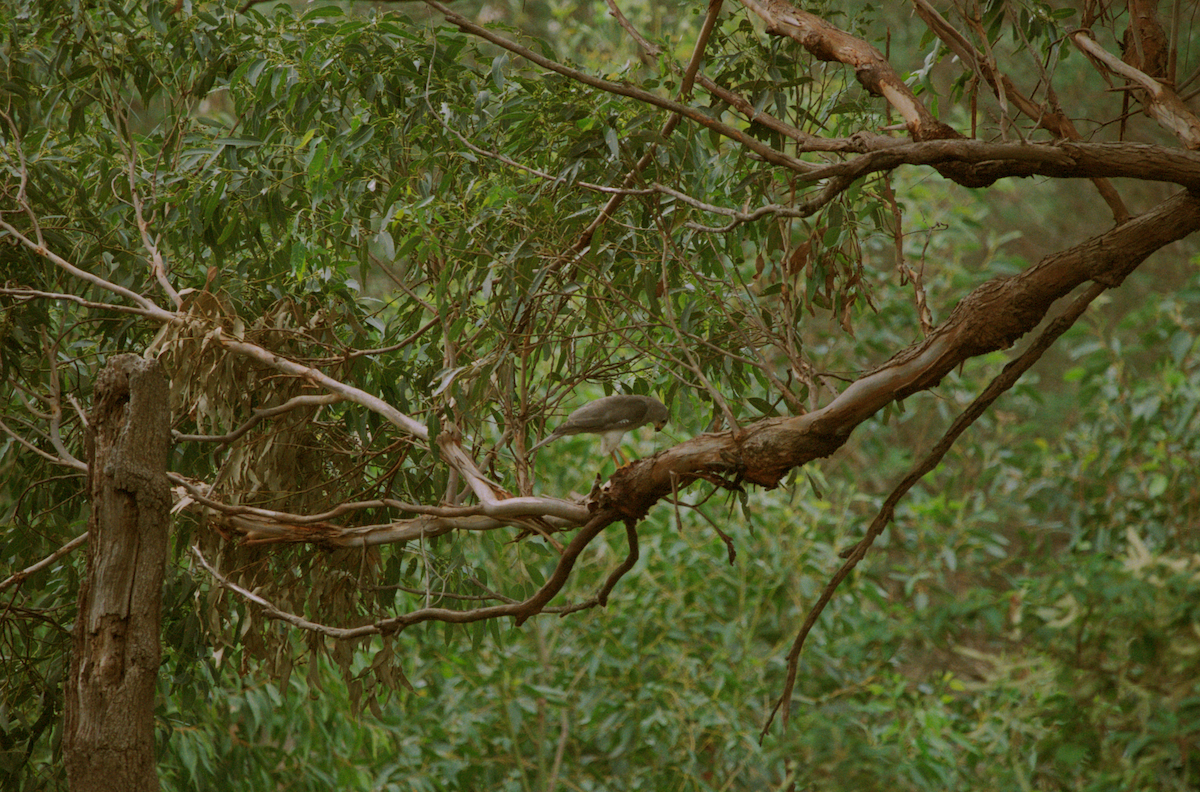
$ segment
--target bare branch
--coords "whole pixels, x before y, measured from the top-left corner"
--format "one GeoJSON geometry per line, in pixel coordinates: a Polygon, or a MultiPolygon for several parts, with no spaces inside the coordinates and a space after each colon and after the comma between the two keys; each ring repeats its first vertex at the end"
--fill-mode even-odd
{"type": "Polygon", "coordinates": [[[68,554],[84,544],[88,537],[88,533],[84,532],[59,548],[45,558],[26,568],[12,575],[0,583],[0,592],[13,585],[18,585],[30,576],[52,564],[60,558],[68,554]]]}
{"type": "Polygon", "coordinates": [[[383,400],[358,388],[342,383],[315,369],[281,357],[255,344],[234,339],[226,335],[221,328],[213,328],[213,336],[225,348],[259,361],[278,370],[300,377],[339,396],[343,399],[363,406],[381,415],[398,428],[423,440],[429,440],[428,431],[425,425],[402,413],[383,400]]]}
{"type": "Polygon", "coordinates": [[[132,291],[79,268],[66,261],[42,244],[29,239],[10,223],[0,217],[0,228],[8,232],[20,243],[37,255],[47,260],[74,277],[105,290],[126,298],[141,308],[145,315],[160,321],[180,324],[184,321],[179,315],[161,308],[147,298],[132,291]]]}
{"type": "Polygon", "coordinates": [[[134,209],[136,222],[143,245],[151,260],[151,273],[178,310],[182,305],[182,298],[168,278],[166,264],[157,243],[151,236],[148,222],[145,217],[142,200],[137,188],[136,179],[137,148],[135,142],[129,139],[127,151],[128,166],[127,171],[130,191],[134,209]]]}

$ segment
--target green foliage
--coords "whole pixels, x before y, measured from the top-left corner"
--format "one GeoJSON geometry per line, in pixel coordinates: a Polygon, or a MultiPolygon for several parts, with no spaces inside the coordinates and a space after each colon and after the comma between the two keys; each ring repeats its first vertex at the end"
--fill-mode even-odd
{"type": "MultiPolygon", "coordinates": [[[[452,485],[431,449],[396,434],[375,414],[336,404],[253,425],[257,410],[314,392],[308,383],[220,351],[214,333],[251,342],[374,393],[438,432],[457,429],[493,478],[516,489],[517,449],[566,401],[618,389],[671,396],[675,439],[704,431],[715,411],[703,382],[716,382],[740,421],[813,407],[823,398],[813,371],[848,376],[915,340],[919,326],[914,288],[892,273],[894,244],[925,277],[936,320],[970,284],[1027,266],[995,202],[904,172],[859,184],[810,219],[777,218],[712,232],[727,220],[665,193],[638,193],[577,250],[606,195],[578,185],[617,185],[635,160],[651,156],[643,178],[729,210],[792,201],[798,185],[710,133],[686,126],[664,139],[660,113],[528,66],[457,31],[391,15],[287,6],[6,0],[0,176],[15,191],[24,161],[37,218],[3,215],[69,261],[140,294],[157,294],[134,197],[194,324],[183,330],[74,302],[0,298],[0,414],[48,450],[38,411],[62,403],[61,444],[83,457],[83,413],[97,369],[115,351],[151,349],[171,372],[178,437],[171,467],[230,503],[307,513],[370,497],[438,504],[452,485]],[[248,428],[225,444],[185,440],[248,428]],[[831,340],[857,332],[853,351],[831,340]]],[[[806,647],[789,731],[756,738],[783,680],[783,659],[798,622],[910,458],[1002,362],[986,358],[887,416],[888,436],[856,440],[835,460],[807,471],[786,497],[754,492],[725,504],[657,511],[641,528],[641,559],[604,611],[526,624],[412,628],[398,637],[329,645],[270,622],[194,568],[187,549],[196,544],[238,583],[317,621],[353,626],[431,602],[454,609],[482,583],[519,597],[541,583],[555,555],[539,540],[452,537],[361,551],[268,550],[227,541],[206,518],[179,515],[164,598],[160,765],[165,788],[542,789],[756,789],[780,787],[882,789],[1190,789],[1198,784],[1197,573],[1200,294],[1191,270],[1183,287],[1067,337],[1068,356],[1029,377],[907,502],[871,561],[838,593],[806,647]],[[709,521],[733,534],[739,557],[731,567],[709,521]]],[[[61,684],[80,568],[76,553],[3,593],[0,776],[4,788],[61,789],[61,684]]],[[[763,36],[740,17],[717,27],[705,72],[806,132],[845,135],[888,123],[853,80],[763,36]]],[[[85,529],[84,480],[4,436],[0,441],[0,569],[21,570],[85,529]]],[[[523,43],[567,62],[566,52],[606,77],[674,96],[679,76],[667,54],[651,65],[618,58],[600,6],[534,2],[518,11],[561,39],[523,43]]],[[[1053,46],[1064,14],[1042,4],[988,4],[988,40],[1016,49],[1053,46]]],[[[116,300],[4,240],[3,280],[110,306],[116,300]]],[[[587,488],[596,467],[568,439],[535,479],[546,492],[587,488]]],[[[630,12],[671,55],[695,36],[696,19],[679,9],[646,5],[630,12]]],[[[583,561],[569,598],[592,592],[627,550],[615,534],[583,561]]],[[[354,515],[361,526],[395,518],[381,508],[354,515]]],[[[750,123],[749,134],[783,148],[780,134],[750,123]]]]}

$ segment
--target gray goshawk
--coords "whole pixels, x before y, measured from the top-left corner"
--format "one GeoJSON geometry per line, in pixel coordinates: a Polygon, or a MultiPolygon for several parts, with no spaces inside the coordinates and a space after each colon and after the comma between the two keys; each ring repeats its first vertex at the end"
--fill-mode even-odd
{"type": "Polygon", "coordinates": [[[618,453],[621,440],[626,432],[651,423],[656,431],[661,430],[670,417],[666,406],[655,398],[639,395],[612,395],[590,402],[572,412],[553,432],[530,449],[530,453],[560,437],[584,433],[601,435],[601,454],[614,456],[618,453]]]}

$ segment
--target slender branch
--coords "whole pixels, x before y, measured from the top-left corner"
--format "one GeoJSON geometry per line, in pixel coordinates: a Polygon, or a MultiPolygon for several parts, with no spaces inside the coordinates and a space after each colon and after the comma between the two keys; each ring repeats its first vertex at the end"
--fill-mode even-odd
{"type": "MultiPolygon", "coordinates": [[[[595,537],[617,517],[613,512],[601,510],[594,514],[586,525],[582,526],[564,550],[554,570],[542,586],[526,600],[467,610],[456,610],[434,607],[425,607],[400,616],[353,628],[339,628],[313,622],[278,608],[267,600],[233,583],[224,577],[206,560],[197,547],[191,547],[192,554],[204,568],[219,584],[264,609],[268,617],[284,621],[302,629],[343,640],[378,634],[393,634],[415,624],[430,621],[438,621],[458,624],[512,616],[518,626],[531,617],[547,610],[546,606],[561,590],[567,581],[580,554],[595,537]]],[[[566,607],[554,612],[566,612],[566,607]]]]}
{"type": "Polygon", "coordinates": [[[331,405],[343,401],[343,396],[333,393],[318,395],[302,395],[294,397],[282,404],[273,407],[253,409],[251,418],[235,430],[222,435],[197,435],[173,433],[173,442],[209,442],[223,444],[231,443],[243,435],[264,419],[282,414],[304,407],[317,407],[331,405]]]}
{"type": "MultiPolygon", "coordinates": [[[[137,143],[130,137],[126,142],[127,147],[126,154],[128,162],[127,173],[129,187],[133,205],[136,223],[144,247],[150,258],[152,274],[177,310],[182,307],[182,298],[168,278],[166,264],[157,243],[151,236],[148,222],[144,213],[143,203],[136,182],[137,160],[137,143]]],[[[122,128],[128,130],[128,119],[123,119],[122,128]]]]}
{"type": "Polygon", "coordinates": [[[14,585],[18,585],[30,576],[52,564],[60,558],[68,554],[84,544],[88,537],[88,533],[84,532],[59,548],[45,558],[26,568],[12,575],[0,583],[0,591],[14,585]]]}
{"type": "Polygon", "coordinates": [[[109,303],[105,303],[88,300],[73,294],[49,292],[22,287],[16,288],[0,287],[0,294],[11,296],[22,302],[37,299],[47,299],[74,303],[84,307],[95,309],[135,315],[157,320],[162,320],[162,315],[160,311],[109,303]]]}
{"type": "Polygon", "coordinates": [[[191,546],[190,551],[204,569],[216,580],[219,585],[237,594],[244,599],[261,607],[269,618],[283,621],[301,629],[344,640],[378,634],[382,632],[375,623],[352,628],[338,628],[310,621],[298,615],[282,610],[264,598],[230,581],[208,562],[197,546],[191,546]]]}
{"type": "Polygon", "coordinates": [[[4,421],[0,419],[0,430],[7,434],[18,444],[49,462],[73,468],[86,473],[87,465],[73,457],[67,458],[59,457],[42,450],[11,429],[4,421]]]}
{"type": "Polygon", "coordinates": [[[767,161],[800,173],[810,171],[813,165],[776,150],[740,130],[711,117],[701,110],[635,87],[602,79],[561,64],[500,36],[488,29],[475,24],[435,0],[423,0],[426,4],[443,15],[447,21],[468,33],[491,42],[540,66],[582,83],[606,92],[627,97],[668,110],[738,142],[767,161]]]}
{"type": "MultiPolygon", "coordinates": [[[[397,521],[384,526],[349,528],[330,525],[330,521],[351,513],[368,509],[387,508],[443,520],[466,520],[470,518],[487,518],[488,522],[451,524],[451,528],[471,526],[469,530],[481,530],[502,525],[509,521],[530,517],[561,521],[562,525],[579,525],[588,521],[590,514],[585,506],[554,498],[532,497],[517,497],[469,506],[429,506],[386,499],[341,504],[321,514],[301,515],[249,506],[231,505],[214,499],[201,486],[173,472],[166,474],[173,485],[183,490],[193,502],[231,517],[255,518],[241,525],[245,530],[270,535],[295,537],[278,541],[318,541],[317,538],[300,538],[302,526],[311,526],[323,533],[318,540],[336,543],[337,537],[354,537],[357,533],[365,533],[402,525],[397,521]]],[[[382,541],[363,542],[346,540],[345,544],[378,544],[382,541]]],[[[389,541],[401,541],[410,537],[404,536],[389,541]]]]}
{"type": "Polygon", "coordinates": [[[423,440],[429,439],[427,426],[406,415],[378,397],[334,379],[318,370],[281,357],[255,344],[234,339],[224,334],[220,327],[212,331],[214,338],[226,348],[259,361],[280,371],[300,377],[345,399],[365,407],[381,415],[398,428],[423,440]]]}
{"type": "Polygon", "coordinates": [[[49,418],[49,439],[62,460],[68,465],[77,469],[86,468],[86,464],[77,458],[66,448],[61,435],[62,411],[62,397],[59,381],[57,359],[57,345],[50,342],[48,334],[43,326],[41,334],[49,368],[49,402],[51,411],[49,418]]]}
{"type": "Polygon", "coordinates": [[[31,240],[4,219],[0,218],[0,228],[8,232],[20,243],[37,255],[45,259],[71,275],[90,284],[128,299],[143,310],[147,316],[161,321],[182,324],[184,319],[175,313],[161,308],[149,299],[124,287],[120,286],[75,266],[50,250],[43,244],[31,240]]]}
{"type": "Polygon", "coordinates": [[[783,692],[764,725],[760,738],[765,737],[777,712],[782,708],[782,720],[785,730],[789,722],[791,699],[798,671],[799,657],[808,634],[838,587],[862,559],[875,540],[893,519],[896,505],[912,487],[939,464],[961,434],[981,417],[992,403],[1015,384],[1058,338],[1074,324],[1094,299],[1109,287],[1105,284],[1093,283],[1059,316],[1048,325],[1030,347],[1007,365],[1004,369],[955,420],[935,446],[914,466],[883,503],[864,537],[850,550],[846,561],[829,582],[809,612],[787,656],[787,674],[783,692]]]}
{"type": "Polygon", "coordinates": [[[637,531],[636,521],[627,520],[625,525],[626,529],[627,544],[629,549],[626,557],[621,564],[610,573],[596,596],[597,602],[602,606],[606,606],[609,595],[619,580],[633,568],[639,557],[639,541],[637,531]]]}

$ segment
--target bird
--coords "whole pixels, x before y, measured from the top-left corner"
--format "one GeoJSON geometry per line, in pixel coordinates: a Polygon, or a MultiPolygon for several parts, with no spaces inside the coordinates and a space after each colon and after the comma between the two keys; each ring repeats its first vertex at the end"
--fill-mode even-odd
{"type": "Polygon", "coordinates": [[[611,395],[591,402],[580,407],[567,416],[566,420],[530,449],[530,454],[545,445],[561,437],[585,433],[601,435],[601,453],[613,457],[615,464],[621,440],[626,432],[651,423],[656,431],[661,430],[670,418],[668,408],[660,401],[652,397],[640,395],[611,395]]]}

